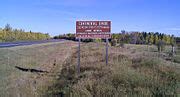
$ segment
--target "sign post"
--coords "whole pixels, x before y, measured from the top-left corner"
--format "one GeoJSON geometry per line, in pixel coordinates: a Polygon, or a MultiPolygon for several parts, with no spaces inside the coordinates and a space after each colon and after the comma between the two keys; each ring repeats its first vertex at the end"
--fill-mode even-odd
{"type": "Polygon", "coordinates": [[[78,64],[77,65],[78,73],[80,73],[80,44],[81,40],[82,39],[78,38],[78,64]]]}
{"type": "Polygon", "coordinates": [[[106,65],[108,65],[108,38],[106,38],[106,65]]]}
{"type": "Polygon", "coordinates": [[[79,41],[78,46],[78,61],[77,65],[78,73],[80,73],[80,43],[81,39],[95,39],[97,38],[106,39],[106,65],[108,65],[108,39],[111,38],[111,21],[76,21],[76,37],[79,41]]]}

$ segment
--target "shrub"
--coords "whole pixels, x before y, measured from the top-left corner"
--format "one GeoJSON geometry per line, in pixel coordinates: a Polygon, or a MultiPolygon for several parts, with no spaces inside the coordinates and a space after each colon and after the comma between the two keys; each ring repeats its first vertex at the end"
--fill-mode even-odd
{"type": "Polygon", "coordinates": [[[125,43],[123,41],[119,40],[119,46],[123,48],[124,48],[125,43]]]}
{"type": "Polygon", "coordinates": [[[94,39],[94,42],[102,42],[102,39],[94,39]]]}
{"type": "Polygon", "coordinates": [[[155,45],[157,45],[158,51],[159,52],[160,52],[164,51],[165,47],[165,42],[161,40],[155,45]]]}
{"type": "Polygon", "coordinates": [[[113,39],[110,41],[111,45],[112,46],[116,46],[117,42],[115,39],[113,39]]]}
{"type": "Polygon", "coordinates": [[[173,57],[173,61],[176,63],[180,63],[180,55],[177,55],[173,57]]]}

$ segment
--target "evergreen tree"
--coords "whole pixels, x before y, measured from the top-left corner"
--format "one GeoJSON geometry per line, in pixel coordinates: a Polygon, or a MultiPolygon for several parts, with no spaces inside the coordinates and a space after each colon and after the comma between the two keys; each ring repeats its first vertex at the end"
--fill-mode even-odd
{"type": "Polygon", "coordinates": [[[6,24],[4,30],[7,31],[11,31],[12,29],[13,28],[9,25],[11,24],[6,24]]]}

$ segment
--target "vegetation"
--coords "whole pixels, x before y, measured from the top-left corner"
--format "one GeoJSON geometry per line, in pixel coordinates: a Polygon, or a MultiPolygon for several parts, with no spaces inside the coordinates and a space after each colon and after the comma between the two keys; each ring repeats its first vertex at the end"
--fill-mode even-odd
{"type": "Polygon", "coordinates": [[[159,50],[153,45],[149,46],[148,52],[146,45],[125,44],[123,49],[115,46],[109,47],[109,63],[106,67],[105,62],[105,43],[101,42],[97,39],[95,43],[81,43],[81,70],[80,74],[77,74],[77,42],[66,41],[62,43],[51,43],[9,48],[0,48],[1,52],[0,57],[0,70],[1,74],[0,85],[0,96],[17,96],[19,95],[28,97],[37,96],[53,96],[80,97],[87,96],[91,97],[112,96],[119,97],[123,96],[138,97],[155,96],[157,97],[172,96],[176,97],[179,93],[179,84],[180,80],[179,73],[179,57],[173,58],[173,60],[166,60],[167,57],[169,57],[168,53],[172,50],[166,46],[165,50],[161,52],[163,53],[153,52],[159,50]],[[16,66],[23,68],[46,71],[45,73],[28,72],[24,72],[16,68],[16,66]]]}
{"type": "MultiPolygon", "coordinates": [[[[112,96],[119,97],[123,96],[132,97],[144,97],[149,96],[156,97],[173,96],[175,97],[180,95],[179,90],[180,75],[179,77],[180,55],[179,51],[175,56],[169,56],[171,49],[167,47],[165,48],[166,45],[175,45],[175,40],[173,36],[158,33],[134,32],[129,33],[122,30],[122,33],[112,34],[112,39],[110,40],[111,46],[109,50],[109,62],[107,67],[105,64],[105,45],[101,39],[86,39],[82,42],[89,42],[96,41],[92,43],[81,43],[81,70],[79,75],[77,72],[77,42],[71,42],[56,43],[46,44],[42,44],[24,47],[4,48],[0,48],[0,62],[1,80],[0,96],[31,96],[53,96],[82,97],[86,96],[91,97],[112,96]],[[36,73],[24,72],[17,69],[16,67],[45,71],[47,73],[36,73]],[[119,44],[122,48],[117,47],[119,44]],[[135,44],[142,44],[140,45],[133,45],[135,44]],[[157,49],[154,45],[157,45],[157,49]],[[163,53],[158,53],[157,51],[161,52],[163,53]],[[147,44],[149,45],[142,45],[147,44]]],[[[50,35],[31,32],[26,32],[22,30],[18,30],[12,29],[8,24],[4,29],[0,29],[0,40],[3,42],[9,41],[32,40],[48,39],[50,35]]],[[[75,35],[73,34],[64,34],[53,38],[57,39],[61,39],[76,40],[75,35]]]]}
{"type": "MultiPolygon", "coordinates": [[[[127,32],[123,30],[123,31],[120,32],[122,33],[113,33],[111,39],[112,42],[116,42],[117,43],[112,43],[113,45],[116,44],[121,44],[126,43],[131,44],[129,43],[134,44],[154,44],[156,45],[160,42],[158,41],[163,41],[165,44],[170,45],[174,44],[175,43],[175,39],[173,38],[175,38],[172,34],[172,36],[156,32],[127,32]]],[[[76,40],[75,38],[75,34],[71,34],[70,33],[66,34],[53,37],[56,39],[61,39],[76,40]]],[[[93,41],[92,39],[91,41],[93,41]]]]}
{"type": "Polygon", "coordinates": [[[141,49],[135,48],[138,46],[132,45],[125,45],[125,48],[111,47],[109,52],[109,63],[107,67],[105,64],[105,56],[103,53],[104,45],[100,43],[90,43],[86,44],[83,44],[81,48],[81,73],[77,74],[76,62],[77,60],[77,51],[69,58],[64,62],[61,73],[58,78],[54,85],[50,86],[45,94],[49,96],[81,97],[85,96],[86,97],[100,97],[104,96],[117,97],[125,97],[123,96],[132,97],[150,97],[148,96],[157,97],[171,96],[175,97],[179,95],[178,88],[178,84],[180,80],[178,73],[178,67],[173,67],[175,63],[168,63],[163,57],[159,56],[157,52],[151,52],[153,51],[146,52],[146,46],[141,46],[141,49]]]}
{"type": "Polygon", "coordinates": [[[165,42],[161,40],[156,44],[158,48],[158,52],[162,52],[165,48],[165,42]]]}
{"type": "Polygon", "coordinates": [[[116,34],[112,34],[112,40],[116,39],[119,42],[124,43],[139,44],[152,44],[156,45],[160,42],[158,41],[163,41],[165,44],[170,45],[174,44],[175,42],[174,36],[172,34],[172,36],[164,34],[163,34],[156,32],[157,33],[151,32],[128,32],[122,31],[122,33],[116,34]]]}
{"type": "Polygon", "coordinates": [[[34,40],[43,40],[48,39],[50,38],[49,34],[45,34],[37,32],[31,32],[33,31],[25,32],[24,30],[20,29],[14,29],[8,24],[3,28],[4,29],[0,28],[0,42],[6,42],[19,41],[34,40]]]}
{"type": "Polygon", "coordinates": [[[44,90],[44,86],[47,86],[52,84],[53,82],[52,78],[54,79],[55,76],[57,76],[59,71],[61,71],[61,65],[68,56],[71,55],[71,50],[75,45],[76,47],[76,43],[67,41],[64,42],[46,43],[33,45],[25,46],[21,46],[9,48],[0,48],[0,97],[16,97],[20,95],[23,97],[40,97],[37,95],[40,95],[40,90],[44,90]],[[31,71],[25,72],[16,68],[17,67],[18,67],[26,69],[31,69],[43,71],[46,71],[46,73],[34,72],[29,72],[31,71]]]}
{"type": "Polygon", "coordinates": [[[54,36],[54,39],[60,39],[73,40],[75,41],[76,40],[75,35],[76,34],[67,33],[69,34],[58,35],[60,36],[54,36]]]}

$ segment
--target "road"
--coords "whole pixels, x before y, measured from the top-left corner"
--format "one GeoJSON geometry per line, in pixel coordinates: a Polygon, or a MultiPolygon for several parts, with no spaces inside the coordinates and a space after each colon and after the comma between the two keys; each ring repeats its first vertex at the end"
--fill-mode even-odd
{"type": "Polygon", "coordinates": [[[0,48],[10,47],[21,46],[29,45],[38,44],[44,43],[55,42],[60,42],[65,40],[61,39],[51,39],[53,40],[48,40],[34,41],[28,41],[24,42],[26,41],[22,42],[8,42],[0,43],[0,48]]]}

